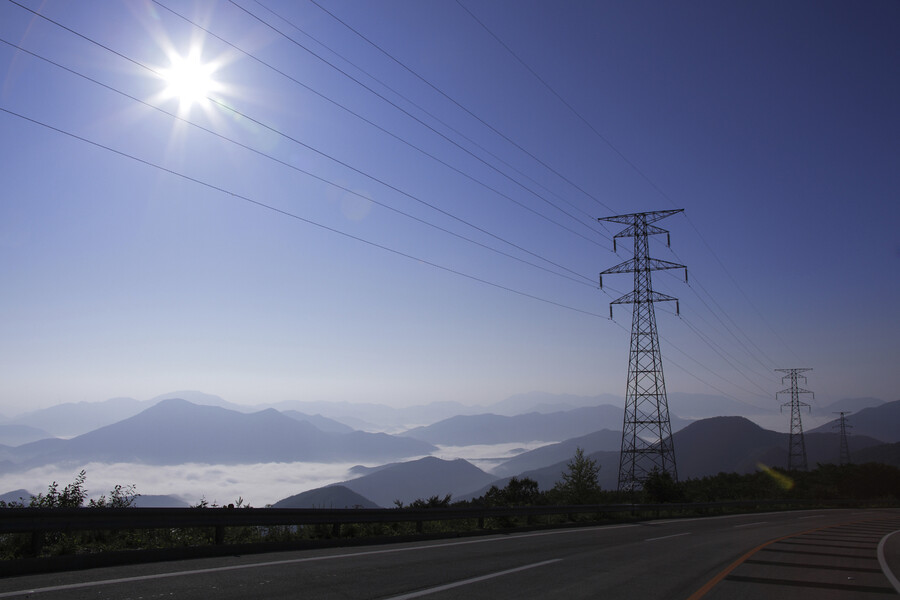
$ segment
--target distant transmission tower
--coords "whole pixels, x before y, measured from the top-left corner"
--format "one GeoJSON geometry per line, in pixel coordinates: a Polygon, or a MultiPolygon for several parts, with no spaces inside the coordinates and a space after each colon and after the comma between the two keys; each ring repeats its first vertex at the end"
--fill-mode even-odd
{"type": "Polygon", "coordinates": [[[846,415],[851,413],[842,411],[839,412],[840,418],[839,423],[835,424],[834,428],[838,428],[840,433],[840,442],[839,465],[846,465],[851,463],[848,441],[848,432],[847,430],[852,428],[852,426],[846,424],[846,415]]]}
{"type": "Polygon", "coordinates": [[[669,244],[668,231],[651,224],[683,210],[679,209],[606,217],[597,220],[619,223],[628,226],[614,237],[614,250],[617,238],[634,237],[633,258],[600,273],[600,287],[605,274],[634,273],[634,290],[610,303],[610,318],[613,304],[633,304],[633,312],[623,432],[617,488],[621,491],[634,491],[641,488],[653,470],[670,474],[677,482],[677,472],[655,315],[654,302],[675,300],[678,311],[677,299],[652,290],[651,271],[669,269],[684,268],[687,281],[687,269],[683,265],[649,257],[649,235],[666,233],[669,244]]]}
{"type": "Polygon", "coordinates": [[[806,377],[799,374],[813,369],[807,368],[796,368],[794,369],[776,369],[776,371],[788,373],[781,380],[790,379],[790,388],[777,392],[776,395],[790,393],[791,397],[790,402],[783,404],[782,409],[789,405],[791,409],[791,426],[789,442],[789,451],[788,470],[808,470],[807,457],[801,419],[801,406],[809,409],[810,405],[800,401],[800,394],[813,394],[813,392],[798,387],[798,380],[802,379],[806,384],[806,377]]]}

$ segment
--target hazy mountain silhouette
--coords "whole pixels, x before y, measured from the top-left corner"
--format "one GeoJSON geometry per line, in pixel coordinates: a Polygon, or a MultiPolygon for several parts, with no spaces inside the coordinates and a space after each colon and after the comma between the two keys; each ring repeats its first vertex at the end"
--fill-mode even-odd
{"type": "Polygon", "coordinates": [[[578,408],[606,405],[618,406],[624,404],[623,399],[613,394],[603,394],[595,396],[582,396],[570,394],[558,394],[540,391],[533,391],[525,393],[516,394],[498,402],[488,405],[485,412],[502,415],[511,416],[526,414],[534,412],[549,413],[572,410],[578,408]]]}
{"type": "Polygon", "coordinates": [[[164,400],[174,399],[183,400],[197,405],[212,406],[216,406],[239,412],[256,412],[261,409],[257,407],[242,405],[230,402],[217,395],[194,390],[180,390],[158,395],[144,402],[145,408],[148,408],[164,400]]]}
{"type": "Polygon", "coordinates": [[[62,437],[75,436],[135,415],[149,406],[132,398],[115,398],[100,402],[88,402],[66,403],[25,413],[9,420],[8,424],[26,425],[50,432],[53,436],[62,437]]]}
{"type": "MultiPolygon", "coordinates": [[[[489,414],[514,416],[537,412],[546,414],[607,405],[617,407],[624,406],[623,397],[610,394],[583,396],[535,391],[511,396],[496,403],[476,406],[449,401],[403,407],[372,403],[290,401],[249,406],[229,402],[218,396],[197,391],[177,391],[159,395],[143,402],[130,398],[117,398],[99,402],[67,403],[26,413],[0,422],[35,427],[58,437],[72,437],[131,417],[165,399],[180,398],[196,404],[216,406],[244,413],[257,412],[263,408],[275,408],[282,412],[294,410],[304,414],[331,419],[352,428],[371,431],[397,431],[420,425],[430,425],[456,416],[489,414]]],[[[669,405],[675,431],[687,423],[683,420],[730,415],[745,415],[762,422],[778,414],[719,396],[669,392],[669,405]]],[[[883,403],[876,398],[844,399],[822,409],[826,411],[845,410],[856,411],[883,403]]],[[[621,417],[618,422],[595,423],[595,428],[621,429],[621,417]]]]}
{"type": "Polygon", "coordinates": [[[300,421],[308,422],[321,431],[333,433],[349,433],[355,430],[351,427],[338,421],[323,416],[318,414],[314,415],[310,415],[294,410],[285,410],[281,413],[285,415],[300,421]]]}
{"type": "Polygon", "coordinates": [[[350,489],[343,485],[334,485],[308,491],[280,500],[271,506],[274,508],[380,508],[377,504],[350,489]]]}
{"type": "MultiPolygon", "coordinates": [[[[175,496],[167,495],[147,495],[139,494],[134,500],[132,506],[138,507],[157,508],[185,508],[190,505],[183,500],[175,496]]],[[[24,489],[20,489],[0,495],[0,501],[9,502],[20,502],[27,506],[29,503],[33,494],[24,489]]]]}
{"type": "Polygon", "coordinates": [[[323,432],[307,422],[299,421],[272,409],[247,414],[213,406],[201,406],[179,399],[169,399],[160,402],[137,415],[68,440],[44,440],[13,449],[26,459],[23,465],[27,467],[50,463],[96,462],[133,462],[151,464],[179,464],[190,462],[217,464],[239,464],[273,462],[311,461],[387,460],[427,454],[435,449],[430,444],[407,438],[362,432],[338,433],[323,432]]]}
{"type": "Polygon", "coordinates": [[[0,495],[0,501],[7,502],[7,503],[20,502],[27,506],[29,504],[32,494],[24,489],[20,489],[12,491],[0,495]]]}
{"type": "Polygon", "coordinates": [[[534,412],[522,415],[509,416],[490,414],[456,416],[427,426],[414,428],[401,434],[435,444],[451,445],[495,444],[513,442],[546,441],[561,441],[593,432],[603,428],[621,428],[623,409],[610,405],[602,405],[552,413],[534,412]]]}
{"type": "Polygon", "coordinates": [[[600,451],[618,451],[621,446],[622,432],[606,429],[535,449],[521,454],[507,460],[491,470],[493,474],[499,477],[507,477],[517,475],[526,471],[538,469],[570,460],[574,455],[577,448],[581,448],[587,454],[600,451]]]}
{"type": "Polygon", "coordinates": [[[496,478],[462,459],[447,461],[432,457],[426,457],[415,461],[390,464],[361,477],[340,484],[369,499],[382,507],[393,507],[395,499],[407,504],[421,498],[426,499],[432,496],[444,497],[448,493],[455,496],[466,491],[479,488],[496,478]]]}
{"type": "MultiPolygon", "coordinates": [[[[872,437],[888,443],[900,442],[900,400],[898,400],[863,409],[846,416],[847,422],[852,428],[848,430],[850,440],[861,435],[872,437]]],[[[820,433],[829,432],[838,432],[836,426],[839,421],[839,417],[832,421],[810,431],[820,433]]]]}
{"type": "Polygon", "coordinates": [[[668,406],[670,413],[685,419],[700,419],[721,416],[750,415],[765,415],[778,411],[758,407],[734,400],[723,396],[680,392],[667,392],[668,406]]]}
{"type": "Polygon", "coordinates": [[[256,412],[258,408],[237,405],[226,401],[218,396],[196,391],[182,391],[163,394],[142,402],[130,397],[114,398],[98,402],[66,403],[22,414],[6,421],[8,425],[25,425],[41,429],[52,435],[43,437],[73,437],[134,416],[166,399],[183,399],[195,404],[215,406],[243,412],[256,412]]]}
{"type": "Polygon", "coordinates": [[[457,402],[437,402],[425,405],[398,407],[375,403],[361,403],[322,401],[307,402],[295,401],[288,401],[268,405],[281,411],[294,410],[307,414],[319,414],[348,425],[356,429],[371,431],[400,431],[415,425],[427,424],[459,414],[469,414],[480,411],[457,402]]]}
{"type": "Polygon", "coordinates": [[[32,426],[19,424],[6,424],[0,426],[0,444],[7,446],[17,446],[35,441],[55,437],[47,431],[32,426]]]}
{"type": "Polygon", "coordinates": [[[829,405],[821,407],[821,411],[827,414],[841,411],[850,412],[857,412],[867,408],[874,408],[886,403],[885,401],[877,398],[869,397],[864,397],[860,398],[847,398],[839,400],[829,405]]]}
{"type": "MultiPolygon", "coordinates": [[[[57,451],[61,451],[66,445],[67,441],[60,438],[48,438],[14,447],[8,447],[0,448],[0,456],[5,460],[10,461],[10,465],[13,465],[34,459],[37,457],[57,451]]],[[[0,471],[7,471],[7,468],[0,468],[0,471]]]]}

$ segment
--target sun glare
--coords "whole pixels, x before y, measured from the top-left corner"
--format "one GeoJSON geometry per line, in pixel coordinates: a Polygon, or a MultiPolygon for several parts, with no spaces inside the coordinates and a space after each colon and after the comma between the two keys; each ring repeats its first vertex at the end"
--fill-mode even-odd
{"type": "Polygon", "coordinates": [[[195,104],[206,104],[210,95],[220,87],[212,76],[217,68],[215,63],[201,61],[198,51],[192,51],[186,56],[174,55],[170,57],[171,66],[161,72],[166,87],[162,94],[167,98],[173,98],[178,100],[180,105],[180,111],[184,112],[188,110],[195,104]]]}

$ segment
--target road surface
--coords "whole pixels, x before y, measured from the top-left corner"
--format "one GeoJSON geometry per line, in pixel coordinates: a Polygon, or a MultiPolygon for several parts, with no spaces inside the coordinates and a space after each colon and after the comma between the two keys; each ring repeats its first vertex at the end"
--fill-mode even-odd
{"type": "Polygon", "coordinates": [[[149,600],[160,598],[235,599],[256,598],[367,599],[402,600],[417,598],[436,600],[459,598],[492,600],[533,598],[652,599],[727,600],[745,598],[779,599],[894,598],[900,589],[900,532],[900,509],[876,510],[819,510],[644,522],[628,524],[552,530],[378,546],[286,552],[106,568],[49,575],[13,577],[0,580],[0,598],[149,600]]]}

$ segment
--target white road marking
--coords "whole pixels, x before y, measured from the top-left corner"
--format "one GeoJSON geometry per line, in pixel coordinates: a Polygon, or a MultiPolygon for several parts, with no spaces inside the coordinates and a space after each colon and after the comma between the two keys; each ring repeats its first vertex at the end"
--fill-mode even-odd
{"type": "Polygon", "coordinates": [[[427,589],[388,598],[387,600],[407,600],[463,586],[525,570],[543,566],[561,561],[563,559],[554,559],[545,561],[506,570],[481,576],[427,589]]]}
{"type": "Polygon", "coordinates": [[[258,562],[201,569],[167,572],[140,576],[84,582],[4,592],[0,592],[0,598],[8,598],[50,592],[70,590],[101,586],[186,576],[301,563],[379,555],[485,543],[506,541],[524,538],[581,533],[635,527],[633,524],[559,530],[483,538],[419,546],[404,547],[379,550],[299,558],[274,561],[258,562]]]}
{"type": "Polygon", "coordinates": [[[900,529],[884,536],[880,541],[877,548],[877,553],[880,566],[883,572],[897,592],[900,593],[900,582],[891,570],[885,558],[884,549],[885,544],[888,538],[900,531],[900,529]]]}
{"type": "Polygon", "coordinates": [[[762,522],[757,522],[749,523],[738,525],[733,526],[733,528],[739,528],[753,526],[767,523],[769,521],[760,521],[762,522]]]}
{"type": "Polygon", "coordinates": [[[654,541],[683,536],[690,535],[692,534],[689,532],[685,532],[683,533],[669,535],[660,537],[650,538],[644,540],[645,542],[654,541]]]}

